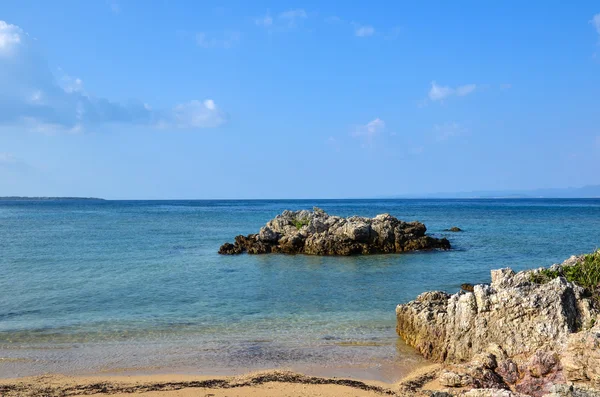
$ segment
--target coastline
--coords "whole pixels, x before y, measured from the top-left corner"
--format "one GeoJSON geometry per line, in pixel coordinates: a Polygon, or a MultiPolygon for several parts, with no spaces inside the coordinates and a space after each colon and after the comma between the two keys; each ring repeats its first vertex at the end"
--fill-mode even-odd
{"type": "Polygon", "coordinates": [[[280,396],[284,395],[333,397],[343,395],[361,396],[365,397],[387,395],[397,396],[410,395],[419,395],[416,389],[431,380],[432,376],[440,367],[436,363],[412,370],[412,371],[397,382],[389,383],[372,380],[366,380],[343,377],[332,377],[311,375],[282,369],[259,371],[230,376],[167,374],[110,375],[96,374],[85,376],[70,376],[57,374],[18,378],[0,379],[0,396],[9,397],[26,395],[30,397],[52,396],[99,395],[126,396],[134,394],[140,396],[173,397],[209,396],[213,397],[228,396],[250,397],[255,396],[280,396]]]}

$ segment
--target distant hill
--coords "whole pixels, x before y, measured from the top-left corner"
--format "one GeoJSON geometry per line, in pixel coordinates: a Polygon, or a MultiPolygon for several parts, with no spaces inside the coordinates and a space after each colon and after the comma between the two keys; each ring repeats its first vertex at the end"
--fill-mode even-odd
{"type": "Polygon", "coordinates": [[[76,201],[74,200],[81,201],[104,201],[106,200],[101,198],[87,197],[35,197],[13,196],[7,196],[3,197],[0,197],[0,201],[54,201],[61,200],[76,201]]]}
{"type": "Polygon", "coordinates": [[[445,193],[417,194],[393,196],[396,198],[600,198],[600,185],[589,185],[584,187],[572,188],[574,187],[564,188],[554,188],[527,190],[511,190],[489,191],[480,191],[445,193]]]}

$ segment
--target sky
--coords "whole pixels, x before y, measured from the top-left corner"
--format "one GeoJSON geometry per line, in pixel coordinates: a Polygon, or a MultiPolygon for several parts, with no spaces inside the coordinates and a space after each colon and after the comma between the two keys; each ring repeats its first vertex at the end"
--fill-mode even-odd
{"type": "Polygon", "coordinates": [[[551,188],[600,184],[600,3],[596,1],[421,1],[417,2],[339,1],[165,1],[119,0],[53,1],[3,0],[0,4],[0,196],[85,196],[115,199],[358,198],[441,192],[551,188]]]}

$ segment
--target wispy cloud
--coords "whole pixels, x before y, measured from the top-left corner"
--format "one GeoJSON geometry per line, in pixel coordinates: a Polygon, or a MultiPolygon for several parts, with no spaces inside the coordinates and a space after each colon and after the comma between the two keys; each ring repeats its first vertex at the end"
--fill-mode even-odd
{"type": "Polygon", "coordinates": [[[5,56],[11,51],[12,51],[21,44],[22,38],[25,34],[18,26],[6,23],[5,21],[0,20],[0,54],[4,54],[5,56]]]}
{"type": "Polygon", "coordinates": [[[450,138],[462,135],[467,130],[463,126],[455,122],[450,122],[442,124],[436,124],[433,128],[436,135],[435,139],[439,142],[447,141],[450,138]]]}
{"type": "Polygon", "coordinates": [[[255,24],[259,26],[267,27],[267,28],[272,26],[273,24],[273,19],[268,11],[267,14],[265,16],[261,17],[255,19],[255,24]]]}
{"type": "Polygon", "coordinates": [[[225,122],[225,116],[218,108],[213,100],[209,99],[202,101],[194,100],[181,104],[175,106],[172,111],[172,120],[164,120],[168,127],[172,125],[181,128],[198,128],[217,127],[225,122]]]}
{"type": "Polygon", "coordinates": [[[465,96],[470,94],[474,92],[477,88],[477,84],[468,84],[460,86],[453,88],[449,86],[443,86],[438,84],[434,81],[432,81],[428,96],[431,101],[441,101],[449,97],[454,95],[459,96],[465,96]]]}
{"type": "Polygon", "coordinates": [[[110,7],[111,12],[115,14],[119,14],[121,11],[120,5],[116,1],[112,0],[114,1],[108,1],[109,9],[110,7]]]}
{"type": "Polygon", "coordinates": [[[302,19],[307,18],[307,14],[305,10],[303,9],[293,9],[295,10],[290,10],[282,12],[278,15],[280,19],[286,20],[290,23],[294,24],[298,19],[302,19]]]}
{"type": "Polygon", "coordinates": [[[255,18],[255,25],[263,27],[270,31],[277,30],[285,30],[295,28],[299,23],[301,21],[308,18],[308,13],[303,9],[292,9],[283,11],[273,17],[269,11],[263,16],[255,18]]]}
{"type": "Polygon", "coordinates": [[[204,32],[200,32],[196,34],[196,42],[198,46],[205,48],[222,48],[227,49],[232,47],[236,45],[240,40],[241,36],[239,32],[235,31],[225,31],[222,35],[218,37],[212,36],[204,32]]]}
{"type": "Polygon", "coordinates": [[[57,132],[83,132],[89,127],[115,123],[156,127],[188,128],[192,129],[214,127],[225,122],[226,116],[212,100],[194,100],[176,105],[169,109],[153,109],[142,101],[134,100],[124,103],[117,102],[109,99],[95,96],[85,90],[83,79],[71,76],[59,69],[57,76],[46,66],[48,63],[29,36],[19,27],[0,20],[0,100],[0,124],[20,125],[33,130],[50,133],[57,132]]]}
{"type": "Polygon", "coordinates": [[[595,28],[598,34],[600,35],[600,13],[599,13],[595,15],[594,16],[590,22],[595,28]]]}
{"type": "Polygon", "coordinates": [[[457,87],[456,91],[456,95],[461,96],[465,96],[475,91],[476,87],[476,85],[474,84],[468,84],[466,85],[457,87]]]}
{"type": "Polygon", "coordinates": [[[364,143],[363,146],[372,145],[375,138],[379,135],[385,130],[386,126],[385,122],[381,118],[376,118],[364,125],[357,126],[352,133],[353,137],[362,139],[364,143]]]}
{"type": "Polygon", "coordinates": [[[366,37],[371,36],[375,33],[375,29],[371,26],[369,25],[365,25],[363,26],[357,26],[355,29],[355,36],[360,37],[366,37]]]}

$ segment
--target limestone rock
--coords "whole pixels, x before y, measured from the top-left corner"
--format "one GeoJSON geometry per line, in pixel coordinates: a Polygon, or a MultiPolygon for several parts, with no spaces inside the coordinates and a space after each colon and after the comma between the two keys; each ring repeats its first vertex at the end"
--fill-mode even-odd
{"type": "Polygon", "coordinates": [[[463,387],[469,379],[473,387],[487,391],[473,391],[472,396],[489,395],[510,396],[509,392],[497,390],[510,388],[516,395],[541,396],[554,396],[567,389],[560,388],[568,382],[577,382],[566,395],[575,396],[595,395],[600,386],[600,313],[587,291],[562,277],[562,269],[576,264],[582,257],[573,257],[550,268],[558,275],[546,283],[533,282],[542,269],[538,269],[516,273],[508,268],[491,271],[491,284],[474,285],[471,292],[464,290],[452,295],[440,291],[426,292],[418,296],[415,300],[397,307],[397,333],[426,358],[443,363],[446,370],[437,378],[441,384],[448,387],[463,387]]]}
{"type": "Polygon", "coordinates": [[[219,248],[219,254],[239,254],[245,252],[252,254],[276,253],[320,255],[345,255],[395,253],[419,250],[450,249],[450,242],[445,238],[439,239],[426,235],[426,226],[419,222],[404,222],[388,214],[380,214],[373,218],[354,216],[347,218],[329,215],[321,209],[315,207],[312,211],[303,210],[294,212],[287,210],[270,221],[255,234],[236,237],[234,244],[226,243],[219,248]]]}
{"type": "Polygon", "coordinates": [[[568,339],[566,349],[561,360],[567,379],[571,381],[578,381],[589,382],[594,386],[600,388],[600,325],[596,321],[596,325],[591,329],[570,335],[568,339]]]}

